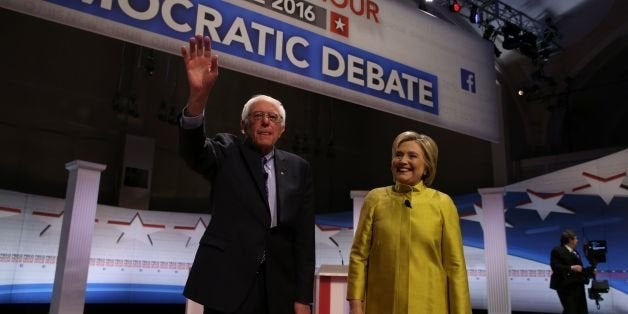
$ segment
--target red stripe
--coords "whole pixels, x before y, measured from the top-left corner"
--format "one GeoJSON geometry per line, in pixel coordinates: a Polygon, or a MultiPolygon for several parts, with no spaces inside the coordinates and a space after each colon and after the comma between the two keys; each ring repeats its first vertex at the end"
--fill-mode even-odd
{"type": "Polygon", "coordinates": [[[590,184],[586,184],[586,185],[579,186],[572,189],[573,192],[583,189],[590,187],[592,186],[590,184]]]}
{"type": "Polygon", "coordinates": [[[38,211],[34,211],[33,210],[32,215],[39,216],[44,216],[58,218],[62,216],[64,211],[62,211],[59,213],[58,214],[54,213],[44,212],[38,211]]]}
{"type": "Polygon", "coordinates": [[[582,175],[602,182],[608,182],[615,179],[625,176],[626,176],[626,172],[620,173],[616,175],[609,177],[605,178],[588,173],[587,172],[583,172],[582,175]]]}
{"type": "Polygon", "coordinates": [[[547,199],[555,197],[564,194],[564,192],[550,193],[544,193],[542,194],[534,191],[530,189],[527,189],[527,192],[543,199],[547,199]],[[543,196],[544,195],[546,196],[543,196]]]}
{"type": "Polygon", "coordinates": [[[196,227],[192,227],[180,226],[174,226],[174,229],[177,230],[195,230],[196,227]]]}
{"type": "Polygon", "coordinates": [[[132,223],[128,222],[117,221],[113,221],[109,220],[111,221],[106,222],[110,224],[125,225],[129,225],[132,223]]]}
{"type": "Polygon", "coordinates": [[[331,276],[321,276],[319,280],[320,280],[319,289],[319,295],[318,314],[331,314],[331,297],[330,299],[331,291],[331,276]]]}
{"type": "Polygon", "coordinates": [[[18,213],[22,212],[21,211],[20,209],[4,207],[0,206],[0,210],[5,211],[13,212],[18,213]]]}
{"type": "Polygon", "coordinates": [[[165,225],[155,224],[146,224],[142,223],[143,227],[154,228],[163,228],[161,229],[165,228],[165,225]]]}

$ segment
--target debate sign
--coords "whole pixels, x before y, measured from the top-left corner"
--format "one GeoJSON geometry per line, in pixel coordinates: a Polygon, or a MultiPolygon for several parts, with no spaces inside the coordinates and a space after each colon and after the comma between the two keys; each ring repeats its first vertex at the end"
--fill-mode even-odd
{"type": "Polygon", "coordinates": [[[171,53],[178,54],[182,45],[195,33],[211,36],[214,50],[221,55],[221,65],[227,68],[305,89],[361,105],[431,124],[490,141],[499,142],[498,113],[496,101],[494,62],[491,47],[479,37],[464,34],[452,26],[424,13],[409,9],[404,4],[370,0],[242,0],[220,1],[160,0],[47,0],[4,0],[0,5],[10,9],[171,53]]]}

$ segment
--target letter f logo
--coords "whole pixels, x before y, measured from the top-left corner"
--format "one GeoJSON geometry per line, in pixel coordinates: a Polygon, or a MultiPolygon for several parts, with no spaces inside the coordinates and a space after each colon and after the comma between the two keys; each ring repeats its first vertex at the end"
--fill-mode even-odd
{"type": "Polygon", "coordinates": [[[476,93],[475,77],[474,73],[465,69],[461,68],[461,88],[472,93],[476,93]]]}

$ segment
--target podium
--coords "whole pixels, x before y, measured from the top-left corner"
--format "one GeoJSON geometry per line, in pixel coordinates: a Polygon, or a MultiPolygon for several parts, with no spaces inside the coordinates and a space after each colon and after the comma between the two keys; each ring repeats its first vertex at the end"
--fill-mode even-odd
{"type": "Polygon", "coordinates": [[[346,299],[347,286],[348,266],[340,265],[321,265],[315,275],[315,298],[313,314],[349,314],[349,303],[346,299]]]}
{"type": "MultiPolygon", "coordinates": [[[[315,284],[313,314],[349,314],[349,303],[346,299],[347,286],[348,266],[340,265],[321,265],[315,274],[315,284]]],[[[186,298],[186,314],[203,314],[203,306],[186,298]]]]}

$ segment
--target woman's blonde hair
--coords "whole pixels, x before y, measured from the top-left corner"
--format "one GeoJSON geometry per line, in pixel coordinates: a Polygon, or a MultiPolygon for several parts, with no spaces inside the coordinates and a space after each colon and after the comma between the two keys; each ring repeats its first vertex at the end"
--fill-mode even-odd
{"type": "Polygon", "coordinates": [[[438,155],[438,147],[433,139],[426,135],[411,131],[406,131],[397,135],[392,145],[392,157],[394,158],[397,149],[402,142],[413,141],[419,144],[425,158],[425,173],[421,178],[426,186],[431,186],[435,178],[436,174],[438,155]]]}

